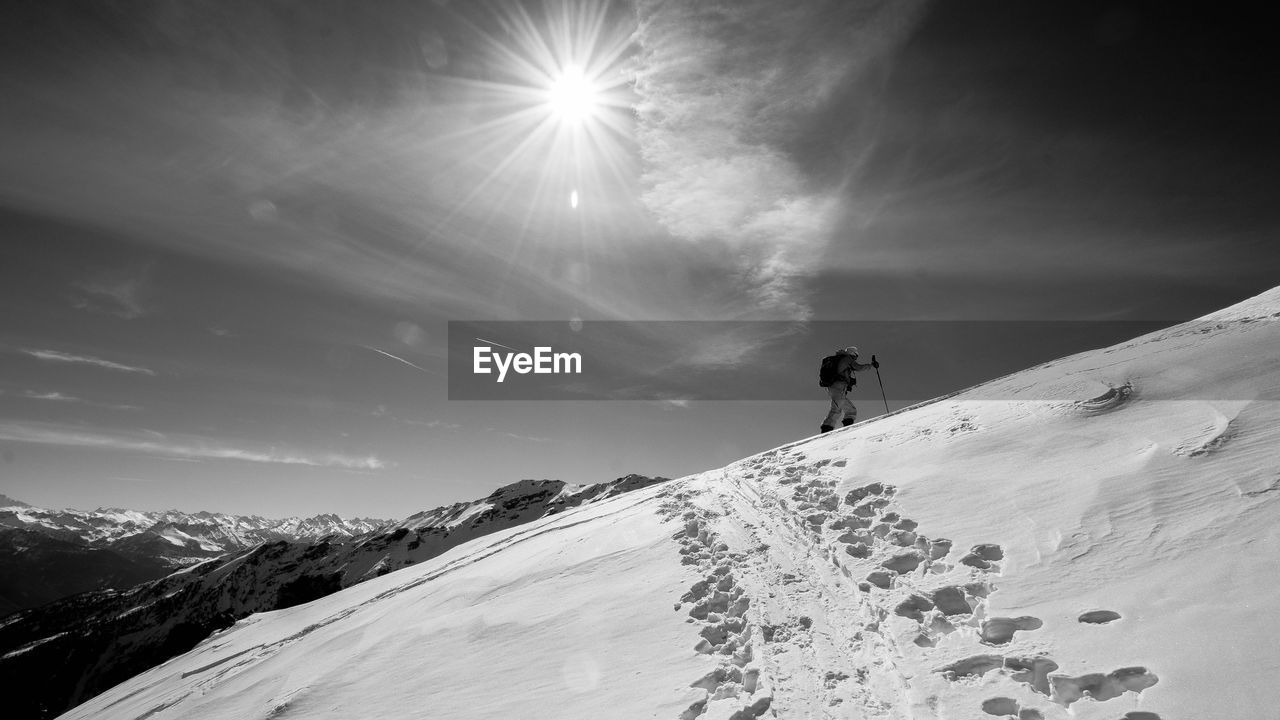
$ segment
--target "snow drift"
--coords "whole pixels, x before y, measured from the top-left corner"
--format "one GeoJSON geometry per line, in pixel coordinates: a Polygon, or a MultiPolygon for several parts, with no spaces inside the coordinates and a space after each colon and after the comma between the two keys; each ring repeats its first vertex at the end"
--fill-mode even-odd
{"type": "Polygon", "coordinates": [[[783,447],[717,470],[637,491],[472,541],[428,561],[292,609],[252,616],[182,655],[70,711],[69,718],[665,718],[978,718],[1150,720],[1270,717],[1280,705],[1277,580],[1280,576],[1280,357],[1280,289],[1224,311],[1117,346],[1052,362],[924,406],[783,447]]]}

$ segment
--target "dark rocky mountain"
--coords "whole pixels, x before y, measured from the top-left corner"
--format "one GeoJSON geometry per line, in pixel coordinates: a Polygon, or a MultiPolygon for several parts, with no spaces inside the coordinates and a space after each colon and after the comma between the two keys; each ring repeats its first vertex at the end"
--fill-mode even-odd
{"type": "Polygon", "coordinates": [[[109,549],[94,547],[80,541],[57,538],[29,529],[3,528],[0,532],[0,617],[25,608],[36,607],[70,595],[112,587],[123,588],[161,577],[172,571],[168,565],[142,557],[131,557],[109,549]]]}
{"type": "Polygon", "coordinates": [[[124,680],[192,648],[209,635],[253,613],[281,609],[313,600],[366,580],[431,558],[472,539],[666,480],[632,475],[606,483],[578,487],[550,480],[525,480],[500,488],[485,498],[412,515],[402,522],[352,538],[332,537],[312,542],[270,541],[248,550],[197,565],[123,591],[109,590],[79,595],[0,619],[0,677],[13,686],[6,696],[6,716],[20,720],[53,717],[124,680]]]}

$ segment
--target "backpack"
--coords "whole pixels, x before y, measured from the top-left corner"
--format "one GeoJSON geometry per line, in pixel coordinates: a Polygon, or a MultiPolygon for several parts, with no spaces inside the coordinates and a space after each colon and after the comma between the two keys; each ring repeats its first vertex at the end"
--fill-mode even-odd
{"type": "MultiPolygon", "coordinates": [[[[822,358],[819,375],[819,387],[830,387],[833,383],[845,379],[838,375],[838,368],[840,359],[840,355],[833,355],[822,358]]],[[[850,377],[850,384],[856,384],[856,378],[850,377]]]]}

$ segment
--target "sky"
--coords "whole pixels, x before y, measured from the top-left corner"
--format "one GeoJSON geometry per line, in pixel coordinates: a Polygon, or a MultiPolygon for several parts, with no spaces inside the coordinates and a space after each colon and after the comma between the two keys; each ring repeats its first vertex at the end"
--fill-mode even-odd
{"type": "MultiPolygon", "coordinates": [[[[328,2],[10,3],[1,11],[0,278],[0,493],[48,507],[210,510],[280,516],[321,513],[398,518],[531,476],[590,484],[633,473],[674,477],[711,468],[816,432],[827,401],[813,380],[820,356],[848,343],[880,356],[884,399],[866,375],[854,396],[863,418],[1122,337],[1129,321],[1182,322],[1275,286],[1280,275],[1280,207],[1272,200],[1280,158],[1272,42],[1250,5],[1190,9],[1158,2],[850,2],[846,0],[328,2]],[[679,379],[717,390],[769,383],[771,400],[706,401],[661,391],[627,400],[524,399],[497,386],[487,400],[458,400],[449,325],[534,322],[631,327],[630,339],[581,340],[585,358],[661,383],[679,379]],[[1095,334],[1017,333],[967,332],[999,321],[1096,323],[1095,334]],[[899,346],[853,322],[897,323],[915,342],[899,346]],[[809,329],[800,342],[777,330],[798,324],[809,329]],[[577,83],[592,90],[585,100],[560,91],[577,83]]],[[[509,337],[483,340],[527,350],[509,337]]]]}

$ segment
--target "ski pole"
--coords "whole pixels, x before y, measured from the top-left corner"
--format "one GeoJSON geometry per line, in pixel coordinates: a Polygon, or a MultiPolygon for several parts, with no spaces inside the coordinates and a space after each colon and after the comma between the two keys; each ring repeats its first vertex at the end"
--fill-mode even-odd
{"type": "MultiPolygon", "coordinates": [[[[877,366],[874,368],[876,373],[878,382],[880,386],[881,391],[886,410],[886,415],[890,412],[882,381],[877,364],[877,366]]],[[[876,362],[875,354],[871,359],[876,362]]]]}

